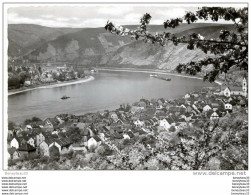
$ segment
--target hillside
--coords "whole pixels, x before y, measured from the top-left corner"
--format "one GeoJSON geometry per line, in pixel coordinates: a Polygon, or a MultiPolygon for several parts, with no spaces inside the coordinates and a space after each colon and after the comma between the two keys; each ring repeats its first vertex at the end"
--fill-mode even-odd
{"type": "Polygon", "coordinates": [[[24,55],[28,52],[37,48],[41,45],[49,41],[53,40],[62,35],[70,33],[79,31],[81,29],[73,28],[53,28],[47,27],[31,24],[9,24],[8,27],[8,38],[9,42],[8,53],[11,56],[20,56],[24,55]]]}
{"type": "MultiPolygon", "coordinates": [[[[141,41],[133,41],[128,37],[121,37],[109,33],[103,28],[87,28],[83,29],[59,28],[51,28],[34,25],[9,25],[8,33],[9,43],[9,56],[23,56],[28,59],[34,59],[39,62],[54,62],[61,61],[70,62],[79,65],[95,65],[118,66],[128,66],[132,67],[143,66],[173,70],[180,62],[184,63],[193,60],[198,60],[204,58],[205,54],[199,50],[196,49],[192,51],[186,49],[186,45],[182,44],[175,46],[170,43],[165,47],[162,47],[157,44],[146,44],[141,41]]],[[[184,23],[174,29],[166,30],[179,36],[188,35],[194,32],[198,33],[208,38],[217,38],[221,29],[232,29],[234,25],[228,25],[204,23],[202,24],[197,23],[188,25],[184,23]]],[[[158,32],[162,32],[165,30],[162,25],[151,25],[148,30],[153,33],[158,32]]],[[[138,26],[125,26],[132,29],[136,29],[138,26]]]]}
{"type": "MultiPolygon", "coordinates": [[[[172,43],[168,43],[165,47],[155,44],[148,43],[146,44],[142,41],[136,41],[138,42],[133,42],[120,48],[111,58],[106,64],[117,66],[129,65],[140,66],[144,65],[148,66],[152,65],[161,69],[174,70],[179,63],[186,63],[192,60],[196,61],[203,59],[207,55],[198,49],[188,50],[186,44],[179,44],[178,46],[174,46],[172,43]]],[[[217,38],[221,29],[225,29],[232,30],[234,26],[230,25],[224,25],[202,24],[193,24],[192,26],[184,24],[178,27],[179,28],[168,30],[172,33],[174,33],[178,36],[189,35],[195,32],[198,33],[207,38],[217,38]]],[[[157,29],[156,28],[151,29],[157,29]]]]}

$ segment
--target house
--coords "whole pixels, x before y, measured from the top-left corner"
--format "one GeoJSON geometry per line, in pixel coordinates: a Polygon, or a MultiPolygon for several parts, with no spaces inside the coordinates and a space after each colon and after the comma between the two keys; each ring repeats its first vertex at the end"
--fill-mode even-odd
{"type": "Polygon", "coordinates": [[[199,109],[198,108],[194,103],[192,106],[192,107],[195,112],[200,113],[199,109]]]}
{"type": "Polygon", "coordinates": [[[8,130],[8,137],[13,137],[14,135],[14,130],[8,130]]]}
{"type": "Polygon", "coordinates": [[[192,120],[193,113],[192,115],[188,113],[186,113],[185,116],[185,118],[184,118],[187,122],[191,120],[192,120]]]}
{"type": "Polygon", "coordinates": [[[186,112],[188,113],[192,112],[193,109],[189,104],[186,108],[186,112]]]}
{"type": "Polygon", "coordinates": [[[133,123],[136,127],[140,127],[144,126],[144,122],[139,120],[134,121],[133,123]]]}
{"type": "Polygon", "coordinates": [[[40,134],[36,135],[36,145],[39,146],[45,139],[45,133],[41,133],[43,132],[39,133],[40,134]]]}
{"type": "Polygon", "coordinates": [[[159,125],[160,129],[168,130],[171,126],[171,123],[170,125],[166,119],[163,119],[159,121],[159,125]]]}
{"type": "Polygon", "coordinates": [[[23,129],[20,127],[16,127],[13,131],[13,136],[15,132],[16,135],[20,135],[21,133],[22,131],[23,133],[23,129]]]}
{"type": "Polygon", "coordinates": [[[160,106],[161,105],[165,104],[165,100],[162,98],[161,98],[157,100],[157,102],[160,106]]]}
{"type": "Polygon", "coordinates": [[[24,129],[26,131],[28,131],[32,129],[32,126],[30,125],[26,125],[24,129]]]}
{"type": "Polygon", "coordinates": [[[60,152],[58,147],[53,144],[49,147],[49,150],[50,158],[56,158],[54,157],[58,158],[60,156],[60,152]]]}
{"type": "Polygon", "coordinates": [[[206,112],[212,109],[209,105],[205,105],[203,108],[203,112],[206,112]]]}
{"type": "Polygon", "coordinates": [[[8,151],[10,158],[10,159],[15,160],[20,158],[21,156],[20,152],[15,148],[9,148],[8,151]]]}
{"type": "Polygon", "coordinates": [[[219,119],[219,114],[215,111],[211,114],[210,119],[211,120],[213,120],[214,121],[219,119]]]}
{"type": "Polygon", "coordinates": [[[34,147],[35,147],[35,139],[32,137],[28,137],[27,143],[34,147]]]}
{"type": "Polygon", "coordinates": [[[118,119],[118,115],[114,112],[110,112],[112,113],[109,113],[109,118],[110,118],[115,122],[117,122],[119,118],[118,119]]]}
{"type": "Polygon", "coordinates": [[[138,102],[137,106],[141,108],[143,111],[145,109],[147,105],[146,104],[144,101],[139,101],[141,102],[138,102]]]}
{"type": "Polygon", "coordinates": [[[58,149],[60,154],[68,153],[72,148],[72,143],[69,139],[65,138],[58,138],[60,139],[55,139],[53,143],[54,144],[52,144],[48,147],[56,146],[58,149]]]}
{"type": "Polygon", "coordinates": [[[82,151],[87,152],[86,147],[76,143],[75,142],[72,146],[73,151],[82,151]]]}
{"type": "Polygon", "coordinates": [[[16,138],[18,137],[14,137],[11,139],[10,146],[11,148],[15,148],[18,149],[21,144],[20,143],[20,139],[16,138]]]}
{"type": "Polygon", "coordinates": [[[226,110],[232,110],[232,105],[230,103],[226,103],[224,106],[226,110]]]}
{"type": "Polygon", "coordinates": [[[124,139],[130,139],[130,136],[126,133],[124,133],[123,136],[124,139]]]}
{"type": "Polygon", "coordinates": [[[96,149],[101,143],[101,139],[96,136],[95,137],[91,137],[89,140],[88,139],[87,146],[89,150],[92,149],[96,149]]]}
{"type": "Polygon", "coordinates": [[[44,122],[44,129],[51,131],[54,129],[53,126],[52,121],[51,123],[50,119],[46,119],[44,122]]]}
{"type": "Polygon", "coordinates": [[[190,98],[191,97],[190,94],[187,94],[183,97],[186,99],[190,98]]]}
{"type": "Polygon", "coordinates": [[[187,124],[187,122],[184,118],[180,118],[180,120],[179,118],[177,122],[180,124],[184,124],[182,125],[187,124]]]}
{"type": "Polygon", "coordinates": [[[47,118],[46,120],[45,118],[44,125],[44,129],[48,130],[49,131],[53,131],[54,127],[55,128],[60,124],[58,120],[54,118],[47,118]]]}
{"type": "Polygon", "coordinates": [[[18,150],[20,153],[22,158],[27,158],[27,157],[31,158],[36,155],[36,148],[27,143],[22,145],[18,148],[18,150]]]}
{"type": "Polygon", "coordinates": [[[43,156],[50,156],[49,147],[50,149],[50,147],[53,143],[53,139],[47,138],[45,140],[41,142],[39,146],[38,145],[40,155],[43,156]]]}
{"type": "Polygon", "coordinates": [[[222,86],[221,93],[222,94],[226,97],[230,97],[231,93],[230,88],[226,86],[224,86],[223,88],[222,86]]]}
{"type": "Polygon", "coordinates": [[[66,121],[62,120],[59,116],[56,116],[57,121],[58,119],[59,124],[62,124],[66,121]]]}

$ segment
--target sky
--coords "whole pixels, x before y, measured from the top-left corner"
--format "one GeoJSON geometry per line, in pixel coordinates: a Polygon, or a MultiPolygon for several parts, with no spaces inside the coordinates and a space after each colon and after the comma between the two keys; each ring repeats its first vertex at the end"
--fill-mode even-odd
{"type": "MultiPolygon", "coordinates": [[[[151,24],[157,24],[162,25],[164,21],[168,19],[185,16],[186,11],[190,11],[194,12],[200,7],[205,6],[202,4],[186,4],[152,4],[154,5],[146,4],[138,4],[140,5],[133,4],[129,4],[119,5],[117,4],[113,5],[105,4],[99,5],[89,4],[61,5],[63,4],[52,5],[46,4],[48,5],[16,5],[13,7],[9,7],[7,13],[8,24],[36,24],[44,26],[53,27],[68,27],[77,28],[98,27],[102,27],[106,24],[107,20],[109,20],[118,25],[129,25],[138,24],[141,17],[146,13],[150,13],[152,17],[151,24]]],[[[240,8],[245,6],[242,4],[224,4],[223,6],[228,7],[233,7],[240,8]]],[[[220,6],[222,5],[217,4],[213,6],[220,6]]],[[[219,22],[224,23],[224,20],[219,22]]]]}

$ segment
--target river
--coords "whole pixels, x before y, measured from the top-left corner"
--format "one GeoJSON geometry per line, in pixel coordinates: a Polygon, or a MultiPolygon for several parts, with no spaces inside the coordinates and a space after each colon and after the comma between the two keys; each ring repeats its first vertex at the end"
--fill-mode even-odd
{"type": "Polygon", "coordinates": [[[79,115],[91,112],[102,111],[106,109],[111,110],[119,107],[120,104],[125,103],[132,103],[137,101],[142,98],[152,99],[153,98],[161,98],[172,99],[180,97],[187,93],[201,88],[207,86],[216,86],[215,83],[204,82],[198,79],[178,77],[169,75],[164,77],[172,78],[170,82],[154,78],[149,77],[149,73],[126,72],[101,71],[94,74],[95,79],[88,82],[51,88],[42,88],[8,96],[8,119],[13,122],[20,123],[29,118],[36,116],[42,119],[49,117],[53,117],[58,114],[65,113],[69,113],[79,115]],[[70,98],[66,100],[61,100],[60,98],[65,95],[70,96],[70,98]]]}

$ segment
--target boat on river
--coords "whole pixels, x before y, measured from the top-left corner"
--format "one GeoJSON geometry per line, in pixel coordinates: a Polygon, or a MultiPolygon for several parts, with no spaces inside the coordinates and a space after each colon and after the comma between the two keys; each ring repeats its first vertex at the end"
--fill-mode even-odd
{"type": "Polygon", "coordinates": [[[63,100],[70,98],[71,97],[66,96],[61,97],[62,101],[63,100]]]}

